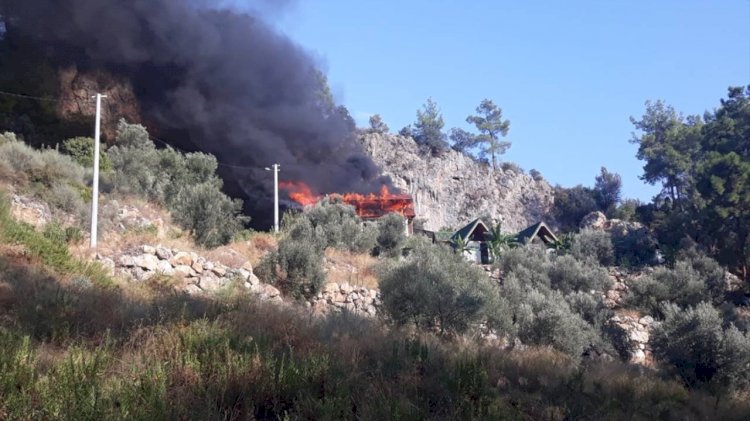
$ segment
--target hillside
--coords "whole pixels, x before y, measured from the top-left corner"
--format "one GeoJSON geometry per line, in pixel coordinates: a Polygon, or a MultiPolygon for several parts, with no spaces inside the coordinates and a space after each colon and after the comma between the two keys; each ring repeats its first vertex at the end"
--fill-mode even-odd
{"type": "Polygon", "coordinates": [[[436,231],[446,227],[456,228],[478,217],[489,216],[493,219],[502,222],[504,231],[517,232],[545,218],[554,201],[553,188],[543,179],[535,180],[528,175],[519,173],[512,169],[493,171],[486,165],[481,164],[458,152],[449,150],[437,156],[422,152],[412,139],[398,135],[374,133],[364,133],[359,138],[365,150],[386,175],[390,176],[395,186],[414,196],[417,217],[425,220],[425,229],[436,231]]]}

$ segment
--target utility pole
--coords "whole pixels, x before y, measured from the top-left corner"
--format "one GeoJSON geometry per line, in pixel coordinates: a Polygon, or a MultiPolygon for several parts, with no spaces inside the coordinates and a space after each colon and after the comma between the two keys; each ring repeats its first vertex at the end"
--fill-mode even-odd
{"type": "Polygon", "coordinates": [[[266,167],[265,170],[274,172],[274,223],[273,228],[275,233],[279,233],[279,187],[278,174],[280,170],[280,164],[273,164],[271,168],[266,167]]]}
{"type": "Polygon", "coordinates": [[[98,94],[95,96],[96,100],[96,115],[95,128],[94,151],[94,167],[92,193],[92,204],[91,227],[90,231],[91,235],[90,246],[94,250],[97,246],[97,234],[98,212],[99,180],[99,166],[100,144],[101,120],[101,100],[107,96],[98,94]]]}

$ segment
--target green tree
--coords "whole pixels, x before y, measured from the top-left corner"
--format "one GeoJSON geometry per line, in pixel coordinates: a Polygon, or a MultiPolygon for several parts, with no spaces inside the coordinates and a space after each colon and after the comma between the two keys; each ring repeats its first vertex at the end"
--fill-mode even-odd
{"type": "Polygon", "coordinates": [[[197,243],[206,247],[216,247],[230,242],[236,233],[242,229],[244,224],[249,218],[240,216],[242,202],[238,200],[232,200],[213,185],[206,183],[186,186],[178,195],[172,208],[172,216],[175,221],[193,234],[197,243]]]}
{"type": "Polygon", "coordinates": [[[750,378],[750,337],[732,325],[725,329],[719,312],[708,303],[702,303],[685,311],[674,305],[666,305],[664,309],[665,320],[654,328],[651,342],[656,358],[668,364],[689,387],[705,387],[719,399],[723,392],[736,390],[747,385],[750,378]]]}
{"type": "Polygon", "coordinates": [[[396,255],[400,251],[400,247],[404,242],[406,238],[404,220],[402,216],[398,214],[392,213],[381,218],[378,222],[378,232],[376,241],[381,250],[391,255],[396,255]]]}
{"type": "MultiPolygon", "coordinates": [[[[62,151],[82,166],[86,168],[93,168],[94,144],[94,139],[86,137],[77,137],[75,138],[68,139],[63,142],[62,151]]],[[[99,156],[100,158],[100,170],[107,171],[111,169],[111,165],[103,148],[101,148],[99,156]]]]}
{"type": "Polygon", "coordinates": [[[369,127],[368,131],[371,133],[379,133],[383,134],[389,132],[389,128],[386,123],[382,119],[382,117],[378,114],[373,114],[369,119],[369,127]]]}
{"type": "Polygon", "coordinates": [[[499,223],[491,227],[488,233],[489,239],[489,245],[493,255],[496,258],[502,255],[507,250],[515,248],[520,245],[515,235],[502,233],[502,225],[499,223]]]}
{"type": "Polygon", "coordinates": [[[501,301],[497,286],[478,268],[473,266],[459,255],[445,247],[428,245],[418,247],[408,260],[387,271],[380,281],[380,286],[384,307],[395,323],[402,325],[414,322],[418,327],[437,329],[442,333],[461,333],[483,321],[492,321],[498,325],[509,325],[509,315],[501,316],[499,310],[507,307],[501,301]]]}
{"type": "Polygon", "coordinates": [[[446,136],[443,132],[444,125],[444,121],[437,104],[432,98],[428,98],[422,109],[417,111],[417,120],[414,125],[413,136],[414,140],[421,146],[428,148],[434,154],[440,153],[447,149],[448,145],[446,140],[446,136]]]}
{"type": "Polygon", "coordinates": [[[670,106],[666,105],[661,101],[654,102],[646,102],[646,111],[639,121],[632,117],[630,121],[642,134],[638,136],[634,135],[630,142],[639,145],[637,158],[646,162],[644,166],[644,173],[641,178],[650,184],[662,183],[663,193],[674,201],[680,200],[686,197],[688,186],[690,182],[690,171],[692,167],[692,160],[699,147],[700,132],[703,121],[698,117],[693,116],[686,119],[680,115],[670,106]]]}
{"type": "Polygon", "coordinates": [[[621,193],[622,183],[621,176],[616,173],[609,172],[606,167],[602,167],[599,175],[595,176],[595,185],[593,191],[594,197],[598,205],[600,210],[610,216],[612,215],[621,200],[621,193]]]}
{"type": "Polygon", "coordinates": [[[483,157],[490,157],[493,170],[497,169],[496,156],[504,154],[511,145],[511,143],[506,141],[502,141],[501,138],[506,136],[510,127],[510,121],[503,118],[501,109],[488,99],[484,99],[476,109],[476,115],[467,116],[466,121],[474,125],[480,134],[474,136],[474,144],[481,148],[481,153],[483,157]]]}

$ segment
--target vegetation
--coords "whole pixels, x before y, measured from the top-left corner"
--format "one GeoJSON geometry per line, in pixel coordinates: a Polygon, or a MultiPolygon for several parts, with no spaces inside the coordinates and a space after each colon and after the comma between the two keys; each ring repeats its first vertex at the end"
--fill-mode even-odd
{"type": "Polygon", "coordinates": [[[377,133],[384,134],[389,132],[389,128],[387,124],[383,121],[381,116],[378,114],[373,114],[369,119],[369,126],[368,131],[371,133],[377,133]]]}
{"type": "MultiPolygon", "coordinates": [[[[69,156],[80,165],[85,168],[93,168],[94,146],[94,139],[86,137],[76,137],[64,141],[62,147],[62,152],[69,156]]],[[[100,151],[99,161],[100,171],[108,171],[112,168],[110,164],[106,154],[102,147],[100,151]]]]}
{"type": "Polygon", "coordinates": [[[216,173],[217,161],[212,155],[197,153],[182,154],[170,148],[157,150],[144,126],[129,124],[123,120],[118,125],[117,145],[106,151],[114,171],[113,184],[116,191],[142,196],[164,205],[173,213],[173,218],[182,228],[191,232],[198,244],[207,247],[215,247],[230,242],[234,236],[242,230],[248,218],[240,215],[242,208],[242,201],[231,199],[221,192],[222,182],[216,173]]]}
{"type": "Polygon", "coordinates": [[[750,196],[750,158],[747,153],[750,125],[750,119],[746,111],[750,103],[750,88],[729,88],[729,94],[713,112],[706,113],[705,117],[693,116],[684,117],[662,102],[647,103],[644,115],[640,119],[630,118],[640,133],[631,140],[639,146],[637,157],[645,162],[643,178],[647,183],[662,185],[662,194],[651,204],[640,209],[641,218],[654,230],[665,249],[677,250],[686,237],[698,244],[720,262],[745,280],[750,279],[750,196]]]}
{"type": "Polygon", "coordinates": [[[499,140],[506,136],[509,130],[510,124],[509,120],[503,120],[502,110],[498,107],[490,99],[484,99],[476,109],[476,115],[471,115],[466,118],[467,122],[474,125],[479,133],[475,135],[466,133],[459,129],[452,130],[452,139],[455,145],[458,145],[461,150],[469,150],[473,148],[478,148],[481,158],[487,160],[491,163],[493,171],[497,168],[496,156],[504,154],[511,145],[510,142],[499,140]]]}
{"type": "Polygon", "coordinates": [[[438,154],[446,150],[448,146],[445,133],[443,132],[444,124],[443,118],[437,105],[431,98],[428,98],[422,109],[417,111],[417,120],[414,125],[414,129],[402,130],[403,134],[412,136],[417,144],[427,149],[434,155],[438,154]]]}
{"type": "Polygon", "coordinates": [[[445,247],[428,245],[417,248],[408,260],[391,268],[383,276],[380,282],[380,286],[383,302],[387,312],[396,324],[403,325],[409,323],[424,329],[437,329],[441,334],[452,333],[462,333],[481,322],[488,322],[494,318],[491,313],[498,311],[500,297],[496,287],[481,270],[471,265],[460,255],[445,247]]]}

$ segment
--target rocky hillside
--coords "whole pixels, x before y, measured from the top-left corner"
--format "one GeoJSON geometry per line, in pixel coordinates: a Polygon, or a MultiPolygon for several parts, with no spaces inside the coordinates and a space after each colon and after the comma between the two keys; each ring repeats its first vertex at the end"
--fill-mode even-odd
{"type": "Polygon", "coordinates": [[[444,227],[456,228],[475,218],[488,215],[498,221],[502,221],[504,230],[511,232],[520,230],[543,219],[553,204],[553,189],[545,180],[536,181],[528,175],[499,169],[495,172],[483,165],[460,153],[451,150],[438,157],[422,153],[412,139],[397,135],[368,133],[362,135],[360,140],[365,149],[386,175],[390,176],[396,186],[413,195],[417,216],[425,220],[425,229],[438,230],[444,227]]]}

